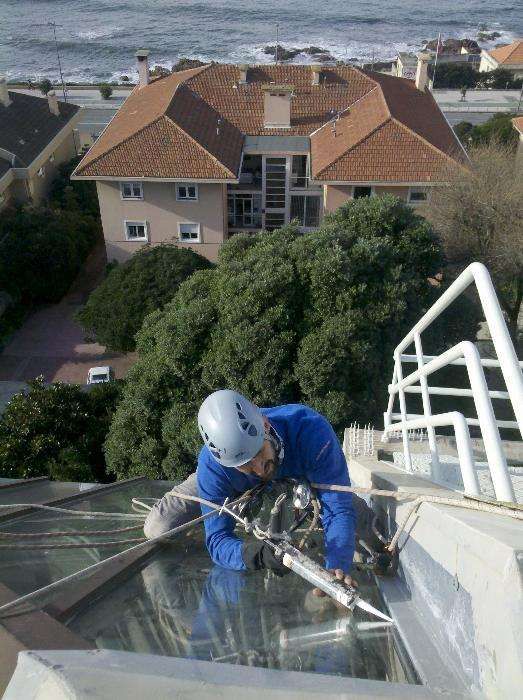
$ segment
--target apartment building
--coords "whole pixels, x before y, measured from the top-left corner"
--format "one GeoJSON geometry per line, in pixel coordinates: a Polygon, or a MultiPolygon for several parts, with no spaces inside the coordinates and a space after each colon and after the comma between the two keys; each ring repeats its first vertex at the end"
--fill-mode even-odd
{"type": "Polygon", "coordinates": [[[214,261],[224,240],[238,232],[270,231],[296,219],[304,231],[318,226],[325,214],[335,210],[348,199],[391,192],[418,207],[424,203],[450,161],[463,161],[466,155],[427,88],[427,60],[420,59],[415,81],[361,70],[349,66],[285,65],[209,65],[150,80],[147,51],[137,52],[140,82],[72,175],[74,179],[96,180],[108,259],[125,260],[142,245],[169,241],[192,248],[214,261]]]}
{"type": "Polygon", "coordinates": [[[74,131],[79,118],[79,107],[58,100],[53,90],[45,98],[7,90],[6,78],[0,77],[0,210],[10,204],[31,203],[37,205],[43,201],[48,193],[50,185],[57,172],[58,166],[74,157],[77,151],[74,131]]]}

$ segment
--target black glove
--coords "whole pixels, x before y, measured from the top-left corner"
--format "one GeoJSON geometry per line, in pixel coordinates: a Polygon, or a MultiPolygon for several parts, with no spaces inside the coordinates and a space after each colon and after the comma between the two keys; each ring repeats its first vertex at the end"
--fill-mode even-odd
{"type": "Polygon", "coordinates": [[[277,575],[282,576],[290,571],[274,553],[272,549],[262,541],[255,540],[242,543],[242,558],[248,570],[254,570],[269,569],[275,572],[277,575]]]}

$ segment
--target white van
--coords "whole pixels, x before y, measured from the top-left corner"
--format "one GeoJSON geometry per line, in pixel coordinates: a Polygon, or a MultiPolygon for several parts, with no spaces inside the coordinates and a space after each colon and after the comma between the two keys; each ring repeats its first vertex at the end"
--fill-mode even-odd
{"type": "Polygon", "coordinates": [[[93,367],[89,369],[87,379],[87,385],[102,383],[110,382],[113,377],[113,372],[111,366],[101,366],[99,367],[93,367]]]}

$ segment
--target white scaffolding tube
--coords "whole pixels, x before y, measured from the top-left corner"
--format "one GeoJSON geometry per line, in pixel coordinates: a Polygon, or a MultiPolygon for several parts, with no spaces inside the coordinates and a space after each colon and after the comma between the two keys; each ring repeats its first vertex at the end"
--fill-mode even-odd
{"type": "MultiPolygon", "coordinates": [[[[384,415],[384,441],[401,429],[406,471],[412,471],[412,461],[409,445],[409,431],[426,428],[432,460],[433,476],[437,478],[439,470],[439,458],[435,430],[435,426],[452,424],[469,446],[468,451],[462,443],[459,448],[464,456],[465,462],[460,458],[461,471],[469,469],[470,437],[467,425],[480,425],[488,463],[496,495],[499,500],[515,501],[514,493],[499,433],[499,428],[518,428],[523,436],[523,376],[521,370],[522,363],[518,362],[492,282],[486,268],[481,263],[473,263],[464,271],[403,339],[394,351],[394,368],[387,410],[384,415]],[[439,356],[424,356],[420,334],[472,283],[476,285],[498,360],[481,359],[474,344],[465,340],[439,356]],[[455,412],[439,416],[432,416],[430,395],[466,396],[474,399],[478,418],[466,418],[455,412]],[[434,372],[450,364],[466,365],[471,389],[455,389],[448,387],[429,387],[427,377],[434,372]],[[485,367],[497,367],[501,369],[508,391],[489,391],[483,369],[485,367]],[[491,399],[510,400],[517,421],[496,421],[491,399]],[[423,416],[406,414],[406,393],[422,394],[423,416]],[[417,363],[417,370],[403,378],[402,362],[417,363]],[[416,355],[404,355],[404,350],[414,342],[416,355]],[[394,400],[397,393],[399,401],[400,414],[393,412],[394,400]],[[439,423],[453,415],[452,423],[439,423]],[[400,423],[391,422],[399,417],[400,423]]],[[[477,488],[477,479],[472,479],[470,474],[463,473],[464,489],[477,488]]]]}

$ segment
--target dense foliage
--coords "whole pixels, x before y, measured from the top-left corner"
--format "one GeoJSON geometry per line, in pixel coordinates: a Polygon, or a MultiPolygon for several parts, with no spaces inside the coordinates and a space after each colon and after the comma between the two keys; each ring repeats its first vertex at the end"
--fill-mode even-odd
{"type": "Polygon", "coordinates": [[[140,328],[146,315],[156,309],[160,309],[172,299],[180,284],[196,270],[210,268],[211,264],[207,259],[189,249],[184,249],[171,245],[162,245],[154,247],[144,247],[123,264],[113,267],[104,281],[93,291],[84,307],[78,315],[78,319],[86,331],[96,336],[97,341],[113,351],[129,351],[135,349],[135,335],[140,328]]]}
{"type": "Polygon", "coordinates": [[[513,341],[517,346],[520,333],[518,322],[523,302],[523,181],[518,166],[518,162],[510,146],[504,145],[494,141],[472,148],[469,153],[469,168],[451,167],[442,177],[448,186],[435,189],[426,211],[440,237],[448,259],[458,273],[474,260],[486,265],[492,277],[500,303],[505,313],[513,341]]]}
{"type": "MultiPolygon", "coordinates": [[[[488,89],[519,89],[522,84],[522,79],[515,79],[512,73],[506,69],[500,68],[487,72],[480,72],[469,64],[465,63],[440,63],[436,66],[434,81],[434,88],[459,89],[463,87],[469,88],[488,89]]],[[[434,65],[429,66],[429,73],[430,77],[434,77],[434,65]]]]}
{"type": "Polygon", "coordinates": [[[40,378],[30,383],[28,392],[19,393],[12,398],[0,419],[0,473],[3,477],[24,478],[46,475],[56,479],[78,481],[107,481],[104,456],[102,448],[116,404],[120,390],[117,382],[93,386],[88,394],[78,386],[58,383],[46,386],[40,378]]]}
{"type": "Polygon", "coordinates": [[[75,210],[56,211],[45,208],[28,208],[5,209],[0,220],[0,289],[6,291],[18,302],[27,307],[42,303],[59,301],[68,289],[78,272],[83,261],[101,232],[99,222],[92,217],[87,217],[75,210]]]}
{"type": "Polygon", "coordinates": [[[102,83],[99,88],[99,91],[101,96],[104,100],[108,100],[112,95],[113,91],[113,89],[110,85],[106,83],[102,83]]]}
{"type": "MultiPolygon", "coordinates": [[[[139,361],[132,367],[106,443],[107,467],[120,478],[142,474],[155,478],[181,476],[192,470],[200,444],[195,418],[200,401],[211,391],[223,387],[238,389],[262,406],[288,402],[305,402],[325,414],[338,430],[356,418],[359,422],[379,420],[386,400],[385,386],[390,377],[392,350],[404,334],[439,292],[426,280],[442,267],[442,253],[428,224],[401,201],[389,196],[354,200],[326,218],[320,230],[302,235],[292,225],[271,233],[236,235],[222,246],[217,268],[195,272],[179,289],[173,300],[163,309],[148,316],[138,336],[139,361]]],[[[462,337],[467,320],[461,317],[458,325],[462,337]]],[[[448,339],[437,333],[439,344],[448,339]]]]}
{"type": "Polygon", "coordinates": [[[476,125],[466,121],[458,123],[454,128],[457,135],[460,140],[467,149],[486,144],[492,141],[509,146],[515,150],[517,147],[519,136],[511,121],[515,115],[508,113],[496,113],[489,118],[486,122],[476,125]]]}
{"type": "Polygon", "coordinates": [[[71,180],[70,177],[73,171],[81,160],[80,156],[74,158],[70,161],[59,166],[57,173],[51,185],[49,193],[49,203],[52,209],[60,209],[68,211],[77,211],[87,216],[90,216],[96,219],[100,219],[99,205],[95,182],[82,180],[71,180]]]}

